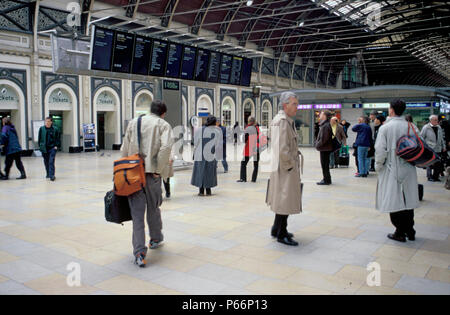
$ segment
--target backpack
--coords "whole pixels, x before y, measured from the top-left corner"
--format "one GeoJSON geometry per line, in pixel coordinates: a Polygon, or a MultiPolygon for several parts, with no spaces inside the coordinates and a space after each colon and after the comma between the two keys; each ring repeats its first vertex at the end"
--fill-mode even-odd
{"type": "MultiPolygon", "coordinates": [[[[144,161],[140,155],[141,154],[136,154],[114,161],[114,191],[115,195],[120,196],[129,196],[141,190],[145,187],[146,183],[145,168],[144,161]]],[[[142,115],[138,119],[137,127],[138,131],[138,143],[139,151],[140,153],[141,141],[141,133],[142,115]]]]}
{"type": "Polygon", "coordinates": [[[403,136],[397,141],[396,154],[401,158],[405,160],[414,166],[421,168],[426,168],[436,163],[440,160],[438,156],[418,135],[414,127],[412,127],[410,122],[408,122],[408,131],[407,135],[403,136]],[[413,129],[414,135],[410,135],[410,129],[413,129]]]}

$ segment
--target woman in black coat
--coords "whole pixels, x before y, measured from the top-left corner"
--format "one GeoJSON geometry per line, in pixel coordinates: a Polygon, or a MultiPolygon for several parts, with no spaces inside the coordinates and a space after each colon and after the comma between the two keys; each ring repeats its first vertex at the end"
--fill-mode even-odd
{"type": "Polygon", "coordinates": [[[217,161],[222,159],[222,149],[221,144],[222,142],[220,129],[216,127],[216,117],[210,116],[207,120],[206,125],[196,130],[194,136],[194,165],[191,184],[199,188],[199,196],[204,196],[205,188],[207,196],[211,196],[211,188],[216,187],[217,185],[217,161]]]}

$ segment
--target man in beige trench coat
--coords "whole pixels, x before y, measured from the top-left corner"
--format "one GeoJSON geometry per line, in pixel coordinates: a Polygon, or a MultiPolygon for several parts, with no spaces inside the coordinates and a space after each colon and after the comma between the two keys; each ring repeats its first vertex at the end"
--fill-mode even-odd
{"type": "Polygon", "coordinates": [[[298,242],[292,239],[293,235],[287,231],[287,224],[288,216],[292,214],[299,214],[302,210],[301,199],[300,166],[300,154],[298,150],[298,137],[293,118],[296,114],[298,105],[298,100],[295,94],[291,92],[283,92],[280,97],[280,111],[274,118],[270,127],[270,137],[272,149],[271,158],[271,173],[267,191],[266,202],[275,214],[275,221],[271,233],[272,236],[277,238],[278,242],[291,246],[298,246],[298,242]]]}

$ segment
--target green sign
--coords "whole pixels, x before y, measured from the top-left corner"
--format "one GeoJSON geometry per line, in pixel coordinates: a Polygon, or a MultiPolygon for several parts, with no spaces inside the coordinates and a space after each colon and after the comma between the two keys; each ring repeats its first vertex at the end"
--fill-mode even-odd
{"type": "Polygon", "coordinates": [[[164,80],[163,88],[166,90],[174,90],[178,91],[180,88],[180,83],[177,81],[172,81],[164,80]]]}

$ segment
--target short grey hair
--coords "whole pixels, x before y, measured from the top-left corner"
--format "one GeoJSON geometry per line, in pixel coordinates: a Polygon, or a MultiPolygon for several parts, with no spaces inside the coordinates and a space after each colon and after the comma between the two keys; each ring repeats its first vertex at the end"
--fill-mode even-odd
{"type": "Polygon", "coordinates": [[[291,97],[298,99],[297,95],[295,93],[288,91],[287,92],[283,92],[280,96],[279,107],[281,109],[283,109],[283,105],[289,103],[290,98],[293,98],[291,97]]]}
{"type": "Polygon", "coordinates": [[[249,117],[248,119],[248,123],[255,123],[256,121],[257,120],[253,117],[249,117]]]}
{"type": "Polygon", "coordinates": [[[429,118],[430,123],[433,118],[439,119],[440,118],[436,115],[431,115],[429,118]]]}

